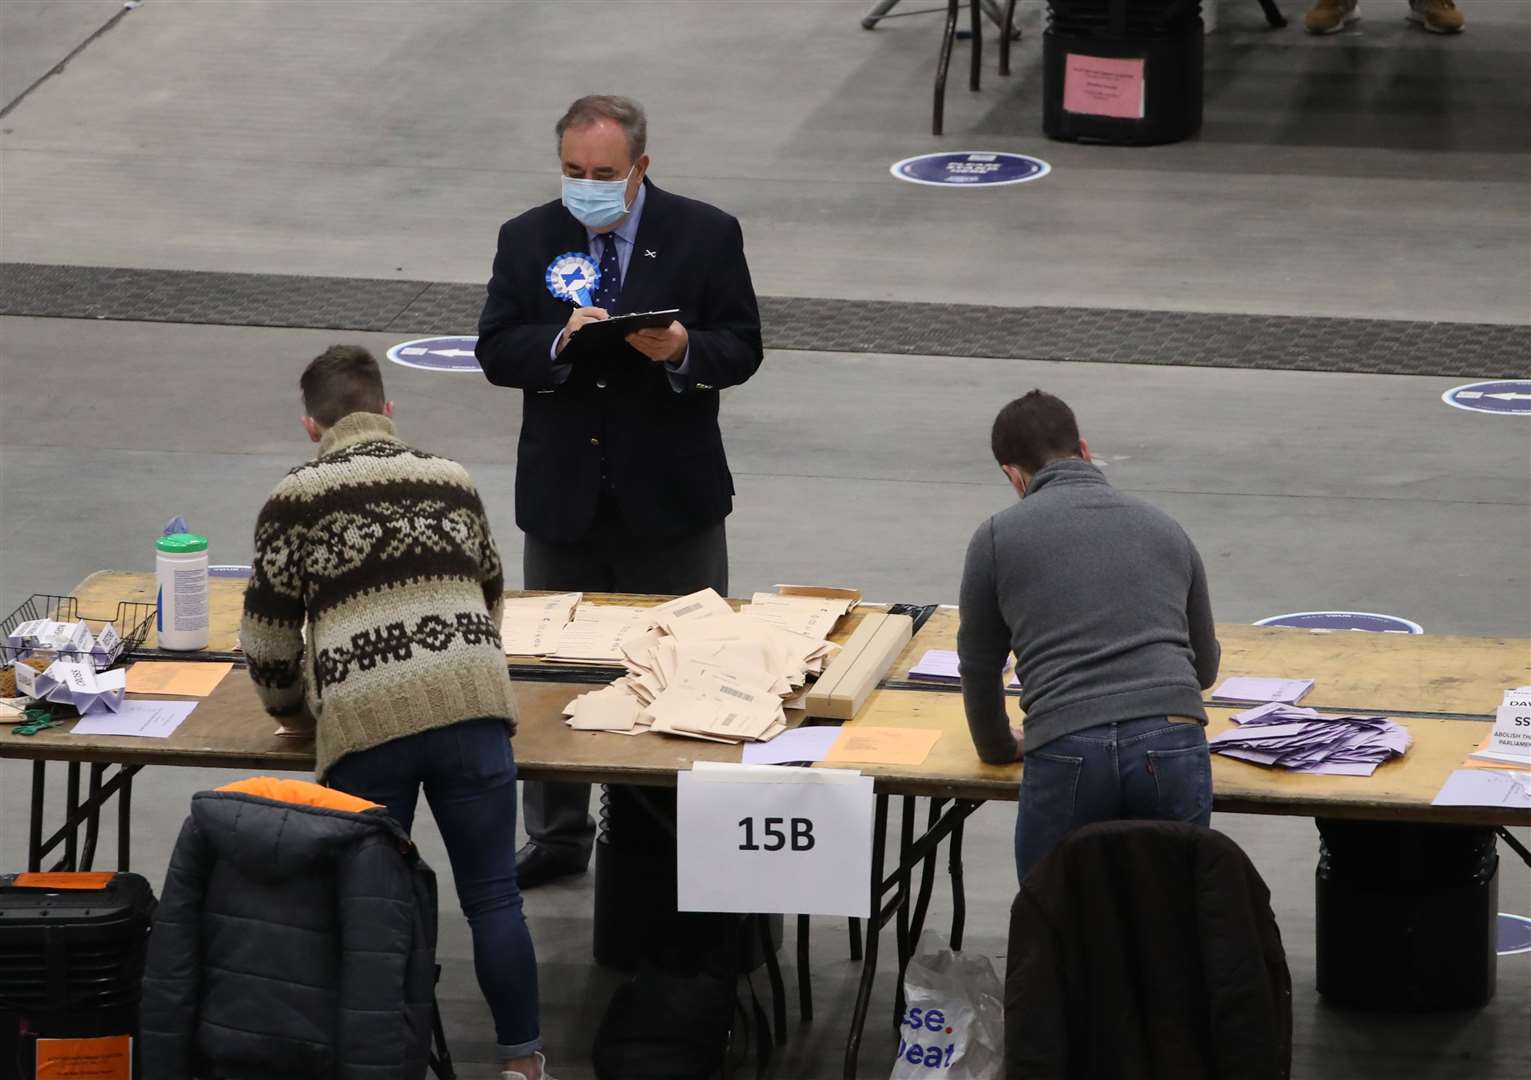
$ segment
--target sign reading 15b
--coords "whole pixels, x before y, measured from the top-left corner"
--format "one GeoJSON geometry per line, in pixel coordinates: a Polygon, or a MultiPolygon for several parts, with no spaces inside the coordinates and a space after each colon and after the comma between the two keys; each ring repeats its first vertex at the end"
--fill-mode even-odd
{"type": "Polygon", "coordinates": [[[679,911],[818,914],[866,917],[870,911],[872,826],[874,807],[873,779],[852,771],[700,763],[677,776],[677,891],[679,911]]]}

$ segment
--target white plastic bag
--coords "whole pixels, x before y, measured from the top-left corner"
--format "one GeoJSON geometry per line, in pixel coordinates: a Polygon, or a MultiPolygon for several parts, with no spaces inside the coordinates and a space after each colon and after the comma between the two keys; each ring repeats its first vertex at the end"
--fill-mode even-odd
{"type": "Polygon", "coordinates": [[[890,1080],[998,1080],[1002,1077],[1003,1029],[1002,985],[988,957],[943,948],[936,934],[927,932],[907,967],[905,979],[905,1011],[899,1027],[900,1042],[890,1080]]]}

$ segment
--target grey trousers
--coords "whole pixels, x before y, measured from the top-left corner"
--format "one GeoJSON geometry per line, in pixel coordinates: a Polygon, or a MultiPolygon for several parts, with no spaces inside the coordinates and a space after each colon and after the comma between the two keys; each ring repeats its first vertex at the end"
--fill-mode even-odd
{"type": "MultiPolygon", "coordinates": [[[[633,535],[613,508],[604,502],[590,537],[573,545],[553,545],[526,534],[523,561],[524,588],[535,590],[683,594],[710,587],[726,597],[728,589],[728,564],[725,523],[721,521],[696,533],[657,544],[633,535]]],[[[587,867],[595,840],[595,823],[590,814],[590,784],[523,781],[523,816],[530,843],[562,862],[587,867]]]]}

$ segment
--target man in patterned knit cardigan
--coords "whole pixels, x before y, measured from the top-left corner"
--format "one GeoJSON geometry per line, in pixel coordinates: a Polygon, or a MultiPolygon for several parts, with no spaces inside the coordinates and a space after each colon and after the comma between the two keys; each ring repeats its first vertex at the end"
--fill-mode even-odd
{"type": "Polygon", "coordinates": [[[277,486],[257,519],[251,580],[245,598],[241,637],[251,676],[267,710],[290,727],[314,729],[317,773],[326,784],[380,804],[408,831],[422,786],[445,841],[464,912],[471,926],[477,976],[495,1019],[503,1076],[511,1080],[543,1080],[535,959],[515,875],[515,770],[509,737],[514,729],[514,699],[499,636],[504,574],[479,495],[466,470],[455,462],[411,449],[397,438],[377,362],[362,347],[334,346],[312,362],[301,377],[305,427],[319,457],[293,470],[277,486]]]}

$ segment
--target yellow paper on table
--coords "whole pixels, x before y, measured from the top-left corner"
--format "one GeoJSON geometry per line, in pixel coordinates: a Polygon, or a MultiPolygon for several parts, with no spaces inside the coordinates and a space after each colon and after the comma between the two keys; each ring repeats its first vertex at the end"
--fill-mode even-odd
{"type": "Polygon", "coordinates": [[[130,693],[202,698],[210,695],[222,680],[233,668],[233,663],[195,662],[162,662],[140,661],[127,670],[126,690],[130,693]]]}
{"type": "Polygon", "coordinates": [[[923,763],[942,733],[936,729],[913,729],[847,725],[822,759],[823,763],[851,763],[885,765],[917,765],[923,763]]]}

